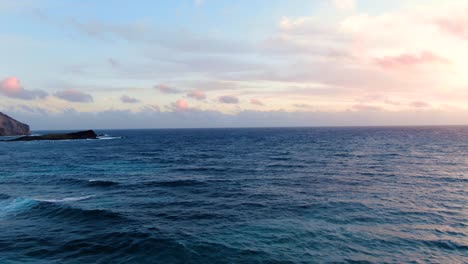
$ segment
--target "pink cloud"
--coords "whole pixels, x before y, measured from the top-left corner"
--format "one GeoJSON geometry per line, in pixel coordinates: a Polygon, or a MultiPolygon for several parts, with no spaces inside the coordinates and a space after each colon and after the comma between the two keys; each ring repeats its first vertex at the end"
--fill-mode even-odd
{"type": "Polygon", "coordinates": [[[357,105],[353,105],[352,108],[354,110],[362,112],[371,112],[382,111],[382,108],[381,108],[377,106],[362,104],[355,104],[357,105]]]}
{"type": "Polygon", "coordinates": [[[8,97],[26,100],[32,100],[38,98],[43,98],[47,96],[47,93],[43,91],[39,90],[27,90],[23,88],[19,79],[15,77],[9,77],[5,79],[0,83],[0,93],[8,97]]]}
{"type": "Polygon", "coordinates": [[[221,96],[218,98],[219,102],[227,104],[235,104],[239,103],[239,99],[237,97],[233,96],[228,96],[228,95],[226,96],[221,96]]]}
{"type": "Polygon", "coordinates": [[[69,90],[60,91],[55,93],[54,96],[61,99],[71,102],[88,103],[93,102],[93,97],[89,94],[84,93],[80,91],[72,89],[67,89],[69,90]]]}
{"type": "Polygon", "coordinates": [[[182,112],[189,110],[188,102],[184,99],[180,99],[166,107],[171,110],[173,111],[182,112]]]}
{"type": "Polygon", "coordinates": [[[265,105],[262,103],[264,102],[262,102],[258,99],[254,98],[253,97],[250,101],[251,104],[261,106],[265,105]]]}
{"type": "Polygon", "coordinates": [[[416,108],[426,108],[432,106],[428,103],[423,101],[415,101],[410,103],[410,106],[416,108]]]}
{"type": "Polygon", "coordinates": [[[468,36],[468,20],[457,19],[443,18],[444,19],[439,19],[435,21],[435,23],[439,28],[443,32],[451,34],[457,37],[463,38],[467,38],[468,36]]]}
{"type": "Polygon", "coordinates": [[[205,92],[198,90],[194,91],[192,91],[187,94],[187,96],[198,100],[202,100],[206,99],[206,95],[205,92]]]}
{"type": "Polygon", "coordinates": [[[176,104],[178,109],[180,110],[184,110],[188,109],[188,104],[186,100],[182,99],[181,99],[177,101],[176,104]]]}
{"type": "Polygon", "coordinates": [[[397,105],[401,105],[401,104],[400,102],[388,99],[384,100],[384,103],[387,104],[397,106],[397,105]]]}
{"type": "Polygon", "coordinates": [[[160,84],[153,86],[160,91],[162,93],[171,94],[175,94],[180,93],[180,90],[177,89],[173,87],[171,87],[165,84],[160,84]]]}
{"type": "Polygon", "coordinates": [[[446,59],[438,56],[428,51],[423,51],[419,55],[413,54],[403,54],[396,56],[387,56],[380,58],[375,59],[375,62],[380,66],[386,69],[395,69],[427,64],[449,64],[450,62],[446,59]]]}
{"type": "Polygon", "coordinates": [[[194,108],[190,108],[188,102],[184,99],[180,99],[170,104],[165,106],[165,108],[171,111],[176,112],[184,112],[194,110],[194,108]]]}
{"type": "Polygon", "coordinates": [[[21,86],[19,79],[18,79],[15,77],[10,77],[2,81],[2,87],[4,91],[8,93],[13,94],[20,92],[23,88],[21,86]]]}

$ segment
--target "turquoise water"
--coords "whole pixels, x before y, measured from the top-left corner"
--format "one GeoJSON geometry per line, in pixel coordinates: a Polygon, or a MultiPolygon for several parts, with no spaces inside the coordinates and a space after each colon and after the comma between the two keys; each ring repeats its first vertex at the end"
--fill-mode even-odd
{"type": "Polygon", "coordinates": [[[328,263],[468,263],[468,127],[408,127],[404,128],[321,128],[122,130],[98,131],[115,137],[99,140],[19,142],[0,142],[0,263],[328,263]]]}

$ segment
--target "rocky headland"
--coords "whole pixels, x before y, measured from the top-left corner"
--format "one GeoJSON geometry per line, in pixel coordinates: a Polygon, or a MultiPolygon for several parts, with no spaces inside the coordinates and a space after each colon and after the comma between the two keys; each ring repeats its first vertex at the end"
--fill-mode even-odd
{"type": "Polygon", "coordinates": [[[29,126],[16,120],[5,114],[1,112],[0,113],[0,136],[13,136],[24,135],[28,135],[30,134],[30,130],[29,126]]]}

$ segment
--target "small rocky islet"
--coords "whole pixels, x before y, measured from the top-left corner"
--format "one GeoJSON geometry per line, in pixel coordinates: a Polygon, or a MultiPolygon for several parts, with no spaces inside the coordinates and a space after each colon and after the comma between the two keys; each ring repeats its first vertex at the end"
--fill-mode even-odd
{"type": "Polygon", "coordinates": [[[48,140],[68,140],[89,139],[97,139],[98,135],[92,130],[85,130],[87,131],[82,131],[70,133],[60,134],[50,134],[35,136],[24,136],[9,140],[7,141],[27,141],[48,140]]]}
{"type": "Polygon", "coordinates": [[[51,134],[32,136],[31,135],[30,127],[26,124],[20,122],[3,113],[0,112],[0,136],[21,136],[16,138],[5,140],[2,141],[26,141],[49,140],[68,140],[91,139],[97,139],[98,135],[92,130],[81,131],[77,132],[70,133],[56,134],[51,134]]]}

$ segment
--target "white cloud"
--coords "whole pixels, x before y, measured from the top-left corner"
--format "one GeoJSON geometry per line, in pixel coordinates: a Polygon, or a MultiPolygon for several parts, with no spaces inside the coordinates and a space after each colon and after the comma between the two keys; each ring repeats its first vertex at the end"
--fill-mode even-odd
{"type": "Polygon", "coordinates": [[[339,9],[354,9],[356,5],[356,0],[333,0],[334,2],[335,7],[339,9]]]}

